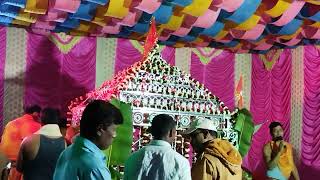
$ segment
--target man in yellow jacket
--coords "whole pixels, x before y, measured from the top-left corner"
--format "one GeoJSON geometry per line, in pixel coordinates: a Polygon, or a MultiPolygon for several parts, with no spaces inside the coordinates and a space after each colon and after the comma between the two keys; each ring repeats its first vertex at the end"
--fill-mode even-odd
{"type": "Polygon", "coordinates": [[[217,131],[213,121],[209,119],[205,118],[198,118],[191,123],[190,128],[184,134],[188,134],[191,139],[191,144],[194,150],[197,154],[197,159],[195,164],[193,165],[191,174],[193,180],[242,180],[242,171],[241,167],[242,159],[240,153],[234,148],[232,144],[225,140],[217,138],[217,131]]]}

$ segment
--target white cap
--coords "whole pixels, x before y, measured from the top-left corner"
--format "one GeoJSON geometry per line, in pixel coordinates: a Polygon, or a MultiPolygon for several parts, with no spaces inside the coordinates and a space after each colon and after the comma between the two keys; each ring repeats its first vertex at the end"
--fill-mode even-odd
{"type": "Polygon", "coordinates": [[[190,125],[190,126],[187,130],[182,133],[185,134],[189,134],[193,132],[197,129],[202,129],[211,130],[216,132],[217,130],[217,129],[213,121],[213,120],[208,119],[203,117],[197,117],[190,125]]]}

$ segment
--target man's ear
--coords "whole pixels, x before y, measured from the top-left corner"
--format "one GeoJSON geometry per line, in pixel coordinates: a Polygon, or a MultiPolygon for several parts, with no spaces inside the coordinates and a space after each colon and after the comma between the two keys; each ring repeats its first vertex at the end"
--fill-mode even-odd
{"type": "Polygon", "coordinates": [[[100,137],[102,132],[102,131],[106,130],[106,128],[103,124],[99,124],[96,129],[96,130],[98,137],[100,133],[100,137]]]}
{"type": "Polygon", "coordinates": [[[169,132],[169,137],[172,137],[173,135],[173,130],[172,128],[169,132]]]}

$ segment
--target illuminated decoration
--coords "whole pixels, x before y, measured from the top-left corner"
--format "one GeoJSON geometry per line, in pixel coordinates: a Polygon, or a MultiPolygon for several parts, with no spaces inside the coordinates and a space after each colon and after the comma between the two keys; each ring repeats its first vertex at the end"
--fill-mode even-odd
{"type": "Polygon", "coordinates": [[[154,21],[152,21],[150,30],[144,45],[143,59],[130,67],[118,73],[112,80],[104,82],[100,88],[76,99],[72,101],[69,107],[72,116],[71,120],[73,126],[78,126],[83,111],[86,105],[92,100],[97,99],[108,101],[112,98],[116,98],[126,103],[131,104],[134,129],[133,137],[134,141],[132,148],[133,152],[149,143],[151,139],[151,134],[146,130],[150,126],[153,118],[159,114],[168,114],[176,120],[178,133],[172,147],[178,152],[191,159],[194,157],[190,148],[190,143],[181,136],[180,132],[186,129],[194,119],[201,117],[210,119],[216,127],[218,136],[224,139],[228,139],[235,147],[239,147],[238,132],[234,130],[235,120],[231,118],[237,111],[232,112],[214,95],[203,85],[175,66],[170,66],[166,61],[162,59],[157,42],[157,35],[154,21]]]}

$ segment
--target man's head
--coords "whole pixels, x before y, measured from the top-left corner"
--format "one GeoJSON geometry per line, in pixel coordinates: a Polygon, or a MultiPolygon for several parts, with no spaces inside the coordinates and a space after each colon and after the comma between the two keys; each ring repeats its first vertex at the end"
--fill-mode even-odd
{"type": "Polygon", "coordinates": [[[123,118],[119,109],[114,106],[108,102],[101,100],[94,100],[86,106],[81,118],[80,123],[80,136],[86,138],[90,140],[97,145],[97,147],[103,150],[108,148],[108,146],[112,144],[112,140],[116,137],[116,129],[118,125],[123,123],[123,118]]]}
{"type": "Polygon", "coordinates": [[[25,107],[25,114],[29,114],[30,115],[37,121],[39,121],[40,118],[38,117],[40,117],[41,107],[37,105],[31,105],[33,106],[29,106],[25,107]]]}
{"type": "Polygon", "coordinates": [[[58,124],[59,122],[59,118],[60,114],[59,110],[51,108],[46,108],[41,111],[41,122],[43,125],[52,124],[58,124]]]}
{"type": "Polygon", "coordinates": [[[154,139],[159,140],[164,140],[170,143],[173,142],[174,139],[176,135],[176,123],[172,117],[168,115],[164,114],[161,114],[154,117],[151,124],[151,134],[152,134],[154,139]]]}
{"type": "Polygon", "coordinates": [[[279,140],[283,138],[283,132],[284,134],[283,129],[281,123],[275,121],[273,122],[269,125],[270,134],[272,137],[272,139],[276,141],[277,140],[279,140]]]}
{"type": "Polygon", "coordinates": [[[205,143],[216,138],[217,136],[216,128],[212,120],[205,118],[198,117],[195,121],[194,120],[191,124],[189,128],[184,134],[188,134],[191,140],[191,144],[194,150],[198,153],[199,153],[203,151],[205,147],[205,143]]]}
{"type": "Polygon", "coordinates": [[[60,118],[59,121],[58,126],[59,124],[60,131],[64,138],[66,135],[67,128],[68,126],[68,122],[66,118],[60,118]]]}

